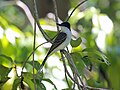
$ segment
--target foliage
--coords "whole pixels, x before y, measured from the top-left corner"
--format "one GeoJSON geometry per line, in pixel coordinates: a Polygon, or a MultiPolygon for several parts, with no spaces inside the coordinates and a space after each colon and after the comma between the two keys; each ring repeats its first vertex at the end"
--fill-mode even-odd
{"type": "MultiPolygon", "coordinates": [[[[71,23],[73,34],[74,39],[73,39],[68,47],[73,60],[80,74],[85,80],[88,86],[99,88],[112,88],[115,90],[119,90],[120,86],[120,77],[119,79],[120,72],[116,70],[120,69],[120,60],[119,62],[120,56],[120,30],[119,32],[120,24],[119,26],[120,20],[120,6],[119,8],[120,1],[116,0],[88,0],[85,5],[81,6],[81,9],[83,6],[87,9],[81,12],[78,8],[71,17],[69,21],[71,23]]],[[[32,57],[31,56],[25,65],[25,68],[22,68],[24,62],[29,55],[32,51],[33,41],[33,33],[32,24],[28,21],[29,17],[23,12],[20,7],[12,5],[8,0],[8,2],[0,1],[3,5],[0,4],[0,89],[5,90],[16,90],[19,88],[24,88],[34,90],[33,67],[32,57]]],[[[35,52],[35,59],[34,64],[36,87],[37,90],[47,90],[49,86],[49,88],[57,90],[58,89],[63,89],[67,88],[66,83],[70,84],[71,88],[74,86],[69,77],[67,83],[65,79],[63,66],[61,61],[59,61],[60,57],[59,52],[51,56],[47,62],[42,72],[39,73],[40,64],[44,58],[48,50],[49,43],[39,47],[35,52]]],[[[53,18],[52,20],[49,15],[44,18],[40,19],[41,26],[44,28],[48,35],[52,38],[56,35],[56,31],[51,31],[56,28],[53,18]]],[[[42,35],[39,31],[37,31],[36,40],[36,46],[46,41],[42,35]]],[[[74,0],[74,4],[71,0],[71,7],[68,13],[75,7],[79,0],[74,0]]],[[[70,64],[67,60],[67,68],[71,74],[70,64]]]]}

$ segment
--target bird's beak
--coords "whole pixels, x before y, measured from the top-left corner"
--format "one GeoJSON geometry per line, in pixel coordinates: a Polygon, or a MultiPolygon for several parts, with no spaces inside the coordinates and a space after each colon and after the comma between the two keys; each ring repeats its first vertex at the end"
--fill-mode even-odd
{"type": "Polygon", "coordinates": [[[61,24],[57,23],[58,26],[61,26],[61,24]]]}

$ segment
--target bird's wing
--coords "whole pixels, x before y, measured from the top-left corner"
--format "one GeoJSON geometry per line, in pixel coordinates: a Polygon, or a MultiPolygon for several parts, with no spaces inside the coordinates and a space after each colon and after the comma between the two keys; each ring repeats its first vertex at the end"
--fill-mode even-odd
{"type": "Polygon", "coordinates": [[[60,45],[66,40],[67,36],[67,34],[63,32],[60,32],[56,38],[55,39],[49,51],[49,53],[53,51],[54,49],[60,45]]]}
{"type": "Polygon", "coordinates": [[[67,34],[63,32],[60,32],[57,36],[53,42],[53,43],[50,49],[45,58],[40,67],[40,71],[42,69],[47,59],[47,58],[51,52],[65,41],[67,37],[67,34]]]}

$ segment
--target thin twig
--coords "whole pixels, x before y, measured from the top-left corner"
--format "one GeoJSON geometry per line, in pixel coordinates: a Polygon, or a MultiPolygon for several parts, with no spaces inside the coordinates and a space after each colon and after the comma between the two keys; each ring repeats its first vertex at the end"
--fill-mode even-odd
{"type": "Polygon", "coordinates": [[[72,90],[75,90],[75,83],[74,81],[72,90]]]}
{"type": "MultiPolygon", "coordinates": [[[[81,90],[81,86],[78,81],[76,76],[75,76],[74,71],[71,69],[73,74],[73,77],[69,73],[67,69],[66,64],[65,65],[63,64],[66,71],[66,72],[72,81],[78,85],[79,90],[81,90]],[[74,76],[75,76],[75,77],[74,76]],[[74,78],[73,78],[74,77],[74,78]]],[[[64,54],[64,51],[61,51],[61,54],[64,54]]],[[[65,63],[65,60],[63,59],[63,63],[65,63]]],[[[73,87],[74,88],[74,86],[73,87]]]]}
{"type": "Polygon", "coordinates": [[[67,69],[66,64],[64,68],[66,69],[67,76],[68,75],[73,82],[76,82],[72,76],[70,74],[67,69]]]}
{"type": "Polygon", "coordinates": [[[75,72],[75,70],[72,70],[74,79],[75,80],[79,90],[82,90],[80,89],[85,90],[87,89],[83,89],[82,86],[84,85],[80,85],[77,75],[75,72]]]}
{"type": "Polygon", "coordinates": [[[75,10],[81,5],[88,0],[83,0],[85,1],[80,2],[72,11],[66,20],[67,22],[69,20],[75,10]]]}
{"type": "Polygon", "coordinates": [[[37,46],[34,50],[34,52],[33,50],[25,60],[22,67],[22,73],[23,71],[23,70],[27,62],[31,56],[37,49],[39,47],[46,43],[47,43],[49,42],[45,42],[37,46]]]}
{"type": "Polygon", "coordinates": [[[54,10],[55,18],[57,29],[58,32],[60,32],[59,27],[57,24],[58,22],[58,14],[57,9],[56,0],[53,0],[54,10]]]}
{"type": "MultiPolygon", "coordinates": [[[[35,50],[36,38],[36,19],[37,15],[36,10],[37,9],[36,5],[36,1],[34,0],[34,11],[35,9],[34,14],[34,18],[35,16],[34,23],[34,36],[33,47],[33,51],[35,50]]],[[[35,52],[33,52],[33,61],[32,60],[33,64],[32,62],[33,66],[33,76],[34,88],[36,90],[36,84],[35,77],[34,73],[35,75],[34,66],[34,56],[35,52]]]]}
{"type": "MultiPolygon", "coordinates": [[[[33,47],[33,51],[35,50],[36,37],[36,19],[34,22],[34,36],[33,47]]],[[[34,66],[34,56],[35,52],[33,52],[33,61],[32,60],[33,70],[33,76],[34,86],[35,90],[36,90],[36,84],[35,77],[34,73],[35,75],[34,66]]],[[[35,1],[36,0],[34,0],[34,1],[35,1]]]]}
{"type": "Polygon", "coordinates": [[[45,33],[40,24],[38,18],[37,21],[36,21],[39,29],[42,34],[47,41],[52,43],[50,37],[45,33]]]}
{"type": "MultiPolygon", "coordinates": [[[[72,66],[73,69],[72,69],[74,73],[78,76],[79,76],[79,78],[84,90],[86,90],[85,87],[85,86],[81,78],[80,77],[79,73],[73,61],[71,56],[70,55],[67,51],[63,50],[63,52],[66,57],[69,61],[72,66]]],[[[77,76],[75,79],[77,80],[77,76]]],[[[77,84],[80,82],[76,81],[79,82],[77,84]]]]}
{"type": "MultiPolygon", "coordinates": [[[[36,0],[34,0],[34,11],[35,9],[34,14],[34,18],[35,16],[34,23],[34,36],[33,47],[33,51],[35,50],[36,38],[36,19],[37,15],[36,10],[37,6],[36,8],[36,0]]],[[[34,64],[34,56],[35,52],[33,52],[33,62],[32,60],[33,70],[33,76],[34,88],[36,90],[36,84],[35,77],[34,64]]]]}
{"type": "Polygon", "coordinates": [[[68,86],[70,90],[71,88],[71,87],[68,81],[66,70],[65,68],[65,78],[68,86]]]}
{"type": "Polygon", "coordinates": [[[69,88],[70,90],[71,88],[71,87],[68,81],[67,74],[67,69],[65,60],[62,52],[61,51],[61,55],[63,62],[63,64],[65,72],[65,76],[67,84],[69,88]]]}

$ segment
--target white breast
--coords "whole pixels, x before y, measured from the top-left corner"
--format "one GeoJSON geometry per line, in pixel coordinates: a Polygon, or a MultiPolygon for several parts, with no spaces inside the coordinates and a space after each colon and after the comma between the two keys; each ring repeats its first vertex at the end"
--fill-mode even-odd
{"type": "Polygon", "coordinates": [[[59,50],[62,50],[63,49],[70,43],[72,35],[71,31],[66,27],[61,27],[61,32],[63,32],[67,34],[67,37],[65,41],[54,50],[51,52],[53,53],[59,50]]]}
{"type": "Polygon", "coordinates": [[[63,32],[67,34],[67,38],[66,39],[62,44],[58,46],[57,51],[63,49],[70,43],[72,35],[71,31],[66,27],[61,27],[61,32],[63,32]]]}

